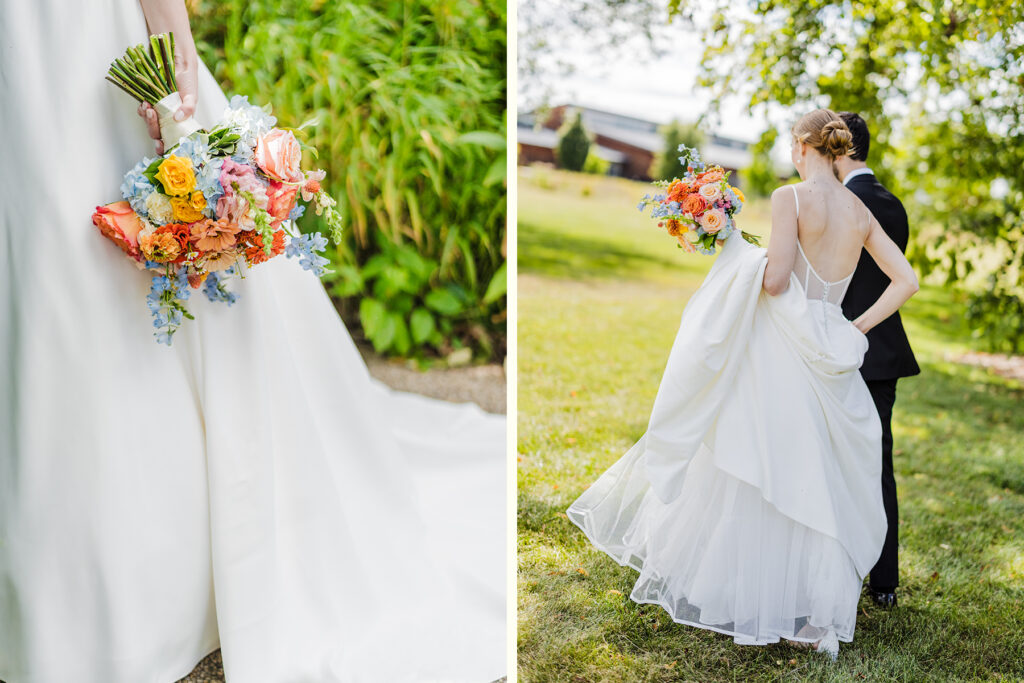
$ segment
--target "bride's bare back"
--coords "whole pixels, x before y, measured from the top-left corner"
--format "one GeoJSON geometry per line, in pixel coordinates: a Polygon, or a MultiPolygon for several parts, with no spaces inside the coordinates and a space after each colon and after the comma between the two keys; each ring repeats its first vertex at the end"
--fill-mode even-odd
{"type": "Polygon", "coordinates": [[[850,276],[856,267],[869,231],[871,214],[859,199],[843,185],[810,180],[791,187],[796,194],[796,205],[797,235],[799,244],[815,273],[824,280],[833,282],[843,280],[850,276]]]}

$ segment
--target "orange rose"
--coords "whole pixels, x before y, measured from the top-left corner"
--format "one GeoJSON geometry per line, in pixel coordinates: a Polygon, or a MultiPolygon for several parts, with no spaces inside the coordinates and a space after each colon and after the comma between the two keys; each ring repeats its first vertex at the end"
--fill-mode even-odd
{"type": "Polygon", "coordinates": [[[275,180],[297,183],[304,180],[304,175],[300,168],[301,162],[301,147],[291,132],[275,128],[259,139],[255,151],[255,160],[260,169],[269,177],[275,180]]]}
{"type": "Polygon", "coordinates": [[[102,234],[119,246],[127,255],[137,260],[142,261],[142,255],[138,247],[138,234],[145,226],[140,218],[131,208],[129,202],[121,201],[97,208],[92,217],[92,221],[102,234]]]}
{"type": "Polygon", "coordinates": [[[269,214],[273,217],[272,226],[276,228],[281,222],[287,219],[295,205],[296,199],[296,195],[300,189],[296,186],[291,186],[276,182],[272,182],[267,191],[268,201],[266,209],[269,214]]]}
{"type": "Polygon", "coordinates": [[[707,204],[703,198],[698,194],[690,194],[685,197],[681,204],[681,210],[685,213],[689,213],[695,218],[705,211],[707,204]]]}

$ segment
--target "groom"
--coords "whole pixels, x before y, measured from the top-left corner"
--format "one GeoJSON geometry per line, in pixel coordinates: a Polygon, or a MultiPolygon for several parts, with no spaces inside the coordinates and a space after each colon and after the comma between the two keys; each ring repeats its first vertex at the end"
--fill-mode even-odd
{"type": "MultiPolygon", "coordinates": [[[[898,519],[896,486],[893,469],[893,446],[891,420],[898,378],[916,375],[920,372],[897,312],[867,333],[869,345],[861,370],[879,414],[882,427],[882,497],[888,524],[888,529],[881,554],[869,576],[869,593],[875,602],[885,608],[898,604],[895,591],[898,584],[898,519]]],[[[865,121],[856,113],[842,112],[840,116],[852,134],[853,152],[847,157],[839,157],[835,163],[836,176],[865,204],[888,235],[902,250],[906,251],[909,235],[907,215],[901,202],[880,183],[866,164],[871,139],[865,121]]],[[[861,315],[881,294],[890,282],[871,257],[863,251],[842,305],[843,315],[852,320],[861,315]]]]}

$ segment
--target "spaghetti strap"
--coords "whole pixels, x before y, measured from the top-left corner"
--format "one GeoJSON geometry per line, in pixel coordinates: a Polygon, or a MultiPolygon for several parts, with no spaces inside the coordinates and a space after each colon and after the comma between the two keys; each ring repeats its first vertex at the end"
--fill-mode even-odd
{"type": "Polygon", "coordinates": [[[794,198],[796,206],[796,212],[797,218],[799,215],[799,202],[797,190],[795,185],[790,185],[791,189],[793,190],[794,198]]]}

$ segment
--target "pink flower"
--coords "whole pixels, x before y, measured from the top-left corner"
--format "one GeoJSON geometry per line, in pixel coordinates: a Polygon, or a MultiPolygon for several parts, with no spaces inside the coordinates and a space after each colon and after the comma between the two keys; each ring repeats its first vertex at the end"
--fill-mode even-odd
{"type": "Polygon", "coordinates": [[[260,169],[269,177],[276,180],[294,183],[301,182],[304,177],[300,167],[301,163],[301,147],[291,132],[275,128],[258,139],[255,151],[255,160],[260,169]]]}
{"type": "Polygon", "coordinates": [[[307,202],[311,201],[314,195],[321,190],[321,181],[326,177],[326,172],[322,170],[307,172],[305,176],[305,181],[302,187],[301,195],[303,200],[307,202]]]}
{"type": "Polygon", "coordinates": [[[295,204],[296,199],[296,195],[299,190],[297,186],[284,184],[279,182],[272,182],[267,192],[268,200],[266,209],[273,218],[272,227],[276,227],[283,221],[287,219],[295,204]]]}
{"type": "Polygon", "coordinates": [[[236,194],[229,195],[225,194],[218,201],[216,209],[216,214],[219,220],[238,226],[241,229],[253,229],[255,226],[255,222],[251,214],[248,201],[242,197],[236,194]]]}
{"type": "Polygon", "coordinates": [[[263,184],[257,177],[254,169],[250,166],[238,163],[228,158],[224,160],[220,177],[220,181],[224,191],[224,196],[235,196],[235,184],[239,190],[253,194],[259,204],[259,199],[265,195],[263,184]]]}

